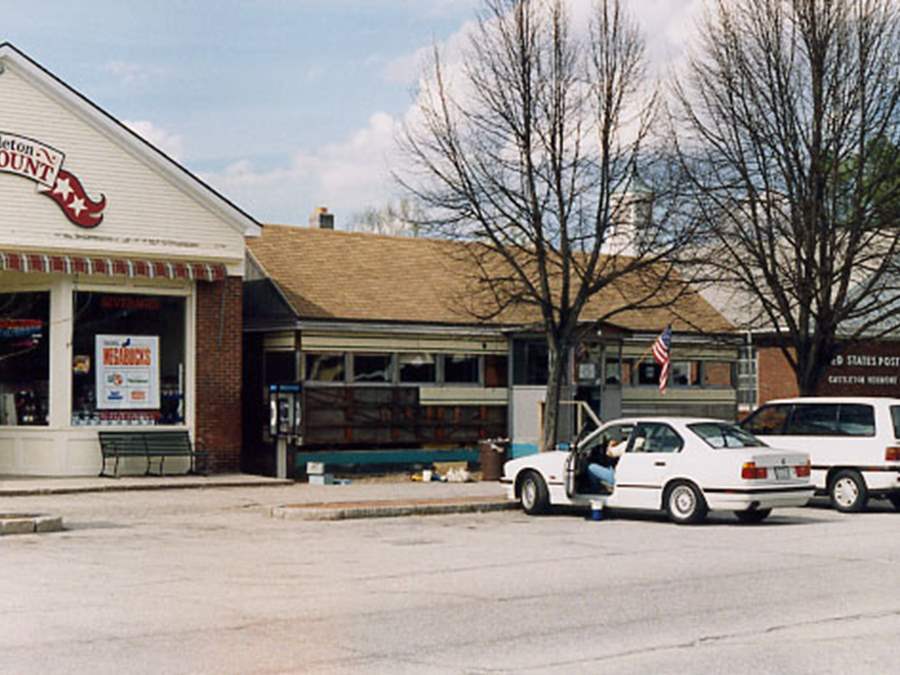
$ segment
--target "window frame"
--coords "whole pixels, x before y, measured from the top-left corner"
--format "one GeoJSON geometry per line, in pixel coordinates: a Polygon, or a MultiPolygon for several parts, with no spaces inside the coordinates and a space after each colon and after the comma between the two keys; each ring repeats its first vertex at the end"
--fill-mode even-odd
{"type": "Polygon", "coordinates": [[[683,452],[685,445],[685,440],[679,432],[674,427],[667,423],[663,422],[638,422],[634,426],[629,439],[628,444],[625,450],[625,454],[666,454],[664,455],[677,454],[683,452]],[[649,426],[660,427],[664,427],[671,431],[674,436],[680,440],[677,449],[670,451],[649,451],[642,449],[638,451],[634,450],[634,445],[639,437],[646,439],[646,436],[639,433],[640,430],[649,426]]]}
{"type": "MultiPolygon", "coordinates": [[[[54,427],[54,417],[53,392],[56,385],[54,375],[54,360],[52,335],[54,331],[52,326],[54,313],[54,284],[50,282],[12,284],[0,291],[4,294],[33,293],[47,293],[48,316],[47,321],[48,333],[47,337],[48,351],[48,374],[47,381],[48,385],[47,400],[47,424],[21,425],[0,424],[0,429],[5,431],[29,429],[44,431],[54,427]]],[[[71,345],[71,336],[67,334],[67,340],[71,345]]],[[[69,373],[69,387],[71,387],[71,373],[69,373]]],[[[71,364],[71,357],[67,360],[71,364]]]]}
{"type": "MultiPolygon", "coordinates": [[[[197,313],[196,282],[189,283],[160,281],[160,285],[151,285],[132,279],[114,284],[74,282],[65,277],[55,283],[51,292],[51,318],[53,314],[53,299],[57,296],[66,303],[65,315],[69,326],[66,336],[67,341],[65,386],[67,394],[65,410],[60,413],[63,417],[62,427],[72,430],[98,429],[103,427],[72,424],[72,409],[73,401],[71,395],[73,384],[71,368],[73,353],[75,318],[73,314],[76,292],[85,292],[111,294],[184,297],[185,303],[184,311],[185,329],[185,385],[184,389],[185,405],[184,421],[180,424],[152,425],[154,430],[182,430],[195,428],[196,416],[196,337],[197,313]]],[[[125,424],[113,426],[118,429],[148,429],[147,425],[125,424]]]]}

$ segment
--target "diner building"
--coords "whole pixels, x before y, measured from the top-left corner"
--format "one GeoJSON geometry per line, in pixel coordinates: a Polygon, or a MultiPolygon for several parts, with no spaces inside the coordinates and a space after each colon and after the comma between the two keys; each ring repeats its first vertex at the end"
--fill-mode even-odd
{"type": "MultiPolygon", "coordinates": [[[[0,475],[41,476],[97,475],[102,465],[97,432],[104,429],[184,430],[207,452],[211,471],[237,470],[241,447],[241,309],[246,240],[260,234],[257,222],[153,146],[9,43],[0,44],[0,475]]],[[[124,471],[143,470],[143,462],[124,467],[124,471]]],[[[177,470],[174,460],[166,468],[177,470]]]]}
{"type": "MultiPolygon", "coordinates": [[[[245,449],[259,449],[261,455],[249,457],[245,469],[271,471],[271,418],[266,400],[279,386],[299,396],[291,439],[305,457],[316,450],[390,448],[398,450],[473,448],[484,438],[509,437],[514,455],[538,451],[549,356],[538,318],[531,310],[513,310],[489,321],[477,321],[466,307],[467,273],[460,243],[430,239],[334,231],[328,213],[320,212],[311,227],[266,225],[258,238],[249,240],[244,312],[245,348],[245,449]]],[[[739,343],[730,324],[696,293],[674,299],[672,307],[626,311],[600,324],[595,321],[623,296],[611,288],[590,301],[581,318],[590,329],[572,359],[567,399],[584,401],[603,418],[641,414],[690,414],[735,419],[737,398],[735,379],[739,343]],[[648,349],[668,324],[673,325],[671,381],[666,394],[659,392],[659,369],[648,349]]]]}

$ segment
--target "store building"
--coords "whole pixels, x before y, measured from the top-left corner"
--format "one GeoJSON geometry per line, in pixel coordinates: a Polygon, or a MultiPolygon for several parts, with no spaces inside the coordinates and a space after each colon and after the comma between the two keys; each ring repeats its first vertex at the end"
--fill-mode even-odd
{"type": "MultiPolygon", "coordinates": [[[[526,311],[479,323],[465,310],[466,279],[456,244],[444,241],[334,231],[326,228],[266,225],[260,238],[248,241],[248,265],[245,292],[245,446],[271,458],[270,418],[267,397],[272,387],[294,384],[302,399],[295,439],[300,449],[419,448],[470,447],[485,437],[510,436],[515,455],[538,451],[548,363],[546,342],[536,330],[536,317],[526,311]]],[[[734,419],[736,412],[735,372],[739,345],[730,324],[698,295],[679,298],[672,308],[624,312],[591,332],[573,356],[570,396],[586,401],[604,418],[634,414],[698,414],[734,419]],[[668,323],[674,326],[672,379],[666,395],[658,391],[659,369],[647,350],[668,323]]],[[[606,302],[615,302],[613,293],[596,297],[583,313],[586,323],[603,314],[606,302]]],[[[271,471],[271,462],[262,456],[248,458],[246,470],[271,471]]]]}
{"type": "Polygon", "coordinates": [[[241,438],[241,305],[246,237],[256,237],[261,229],[253,219],[10,44],[0,44],[0,475],[95,475],[100,472],[99,428],[184,429],[209,453],[212,471],[238,469],[241,438]]]}

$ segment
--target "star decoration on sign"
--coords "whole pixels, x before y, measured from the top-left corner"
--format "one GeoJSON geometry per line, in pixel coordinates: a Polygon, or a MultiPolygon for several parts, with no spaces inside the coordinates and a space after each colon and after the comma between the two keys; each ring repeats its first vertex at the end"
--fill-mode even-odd
{"type": "Polygon", "coordinates": [[[105,196],[101,195],[100,199],[95,201],[90,198],[77,177],[64,169],[60,169],[52,191],[42,193],[54,200],[60,207],[71,222],[81,227],[88,228],[96,227],[103,219],[106,202],[105,196]]]}
{"type": "Polygon", "coordinates": [[[68,178],[58,178],[52,193],[61,195],[64,201],[67,201],[70,195],[74,191],[68,178]]]}
{"type": "Polygon", "coordinates": [[[74,214],[77,219],[82,211],[86,210],[85,201],[82,199],[75,197],[68,206],[74,214]]]}

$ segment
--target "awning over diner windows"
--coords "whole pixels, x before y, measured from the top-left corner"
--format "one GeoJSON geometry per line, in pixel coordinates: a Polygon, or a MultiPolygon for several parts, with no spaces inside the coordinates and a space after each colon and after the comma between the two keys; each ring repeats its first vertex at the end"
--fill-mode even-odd
{"type": "Polygon", "coordinates": [[[226,277],[226,269],[223,264],[191,262],[166,262],[126,258],[91,257],[64,255],[53,255],[0,252],[0,271],[96,275],[109,276],[196,280],[207,281],[219,281],[226,277]]]}

